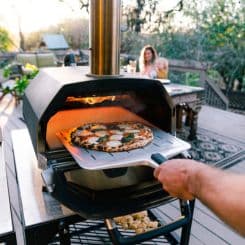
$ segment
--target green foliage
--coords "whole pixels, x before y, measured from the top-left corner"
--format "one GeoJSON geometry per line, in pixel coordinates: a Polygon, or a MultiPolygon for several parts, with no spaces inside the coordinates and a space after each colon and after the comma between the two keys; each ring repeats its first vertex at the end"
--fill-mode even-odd
{"type": "MultiPolygon", "coordinates": [[[[234,82],[237,81],[240,83],[239,87],[242,88],[242,83],[245,73],[245,27],[244,23],[245,19],[244,11],[245,13],[244,5],[241,1],[233,0],[218,0],[216,1],[208,0],[204,3],[197,0],[186,1],[186,7],[184,11],[185,15],[191,17],[195,24],[195,29],[193,29],[193,37],[196,37],[196,41],[192,45],[193,49],[196,49],[199,55],[193,55],[194,59],[207,62],[209,64],[210,68],[217,71],[226,85],[226,90],[229,91],[234,86],[234,82]]],[[[189,40],[190,36],[185,37],[189,40]]]]}
{"type": "MultiPolygon", "coordinates": [[[[15,97],[16,101],[18,102],[21,100],[25,90],[29,83],[30,79],[32,79],[36,76],[39,71],[38,70],[35,66],[28,64],[27,63],[26,68],[29,69],[27,74],[23,75],[21,75],[15,79],[15,81],[14,85],[10,86],[3,86],[1,83],[0,87],[0,91],[1,95],[0,96],[0,101],[5,95],[10,94],[15,97]]],[[[12,74],[12,69],[14,65],[9,65],[5,67],[3,71],[3,75],[5,78],[9,78],[12,74]]]]}
{"type": "Polygon", "coordinates": [[[172,82],[185,85],[194,86],[200,86],[200,82],[199,84],[200,77],[198,73],[186,72],[175,71],[171,71],[170,73],[169,71],[169,78],[172,82]]]}
{"type": "Polygon", "coordinates": [[[26,88],[29,83],[29,78],[28,80],[27,76],[22,76],[21,78],[17,78],[13,87],[11,88],[8,86],[4,88],[3,89],[3,94],[5,94],[9,93],[13,95],[17,100],[20,100],[22,97],[26,88]]]}
{"type": "Polygon", "coordinates": [[[15,97],[15,98],[17,102],[21,99],[23,95],[25,90],[29,83],[29,78],[28,80],[27,76],[24,76],[20,78],[16,78],[15,84],[12,87],[8,86],[5,87],[1,85],[0,90],[1,94],[0,99],[1,100],[5,95],[10,94],[15,97]]]}
{"type": "Polygon", "coordinates": [[[4,67],[3,72],[3,76],[4,78],[8,78],[9,77],[11,73],[11,69],[10,65],[8,65],[4,67]]]}
{"type": "Polygon", "coordinates": [[[13,43],[13,42],[10,37],[8,31],[1,27],[0,28],[0,51],[3,52],[8,51],[11,46],[13,43]]]}
{"type": "Polygon", "coordinates": [[[191,86],[200,86],[199,81],[200,79],[199,74],[195,73],[187,72],[185,74],[185,84],[191,86]]]}

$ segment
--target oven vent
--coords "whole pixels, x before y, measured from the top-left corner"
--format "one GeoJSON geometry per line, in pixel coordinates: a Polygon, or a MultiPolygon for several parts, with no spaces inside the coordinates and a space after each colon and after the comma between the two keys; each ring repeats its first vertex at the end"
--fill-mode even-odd
{"type": "Polygon", "coordinates": [[[91,0],[90,3],[90,70],[90,76],[120,76],[120,0],[91,0]]]}

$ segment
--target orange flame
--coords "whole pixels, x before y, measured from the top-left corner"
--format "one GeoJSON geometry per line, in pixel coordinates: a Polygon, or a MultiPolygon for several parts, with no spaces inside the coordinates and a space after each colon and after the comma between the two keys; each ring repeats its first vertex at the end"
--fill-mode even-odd
{"type": "Polygon", "coordinates": [[[89,104],[92,105],[97,103],[101,103],[105,101],[115,101],[116,96],[111,96],[95,97],[87,97],[83,98],[70,96],[68,98],[67,96],[66,102],[77,102],[85,104],[89,104]]]}

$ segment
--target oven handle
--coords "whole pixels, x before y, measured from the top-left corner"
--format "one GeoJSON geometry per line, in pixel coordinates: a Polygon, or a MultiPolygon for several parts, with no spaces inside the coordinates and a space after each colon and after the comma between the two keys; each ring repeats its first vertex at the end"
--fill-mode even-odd
{"type": "Polygon", "coordinates": [[[192,221],[192,214],[189,202],[187,201],[179,200],[182,202],[182,208],[184,208],[184,210],[183,215],[178,219],[168,224],[146,232],[144,233],[129,237],[124,237],[120,232],[118,229],[116,224],[113,219],[105,219],[105,223],[109,234],[113,244],[127,245],[131,245],[143,242],[154,238],[159,236],[168,234],[173,231],[183,227],[188,224],[192,221]]]}

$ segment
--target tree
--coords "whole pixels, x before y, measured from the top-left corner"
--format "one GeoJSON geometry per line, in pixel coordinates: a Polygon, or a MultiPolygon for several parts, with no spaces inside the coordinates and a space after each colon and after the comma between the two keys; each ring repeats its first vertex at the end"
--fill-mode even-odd
{"type": "Polygon", "coordinates": [[[8,31],[1,27],[0,28],[0,51],[3,52],[8,51],[9,49],[13,44],[12,38],[11,40],[9,33],[8,32],[8,31]]]}
{"type": "MultiPolygon", "coordinates": [[[[207,33],[208,37],[209,45],[208,44],[209,49],[213,54],[212,64],[214,68],[218,71],[223,78],[227,86],[227,92],[233,88],[235,78],[241,83],[245,73],[245,27],[244,23],[245,20],[244,15],[245,11],[244,6],[236,6],[237,1],[231,0],[230,1],[224,0],[218,0],[220,1],[215,1],[211,7],[210,12],[205,14],[209,17],[205,19],[203,26],[204,31],[207,33]]],[[[206,52],[208,53],[210,58],[210,52],[206,52]]]]}
{"type": "MultiPolygon", "coordinates": [[[[178,0],[177,4],[171,9],[167,11],[159,11],[159,7],[162,1],[160,0],[138,0],[130,1],[130,4],[125,4],[125,0],[122,0],[122,12],[123,20],[129,30],[138,33],[140,33],[142,30],[155,31],[161,27],[161,25],[165,23],[165,19],[172,13],[176,11],[181,11],[183,7],[184,0],[178,0]]],[[[81,7],[81,9],[86,9],[89,13],[89,0],[79,0],[81,7]]],[[[61,0],[59,1],[65,2],[65,0],[61,0]]]]}
{"type": "Polygon", "coordinates": [[[188,9],[192,10],[184,12],[193,18],[196,23],[196,28],[195,33],[201,37],[202,43],[202,55],[201,59],[206,60],[212,68],[218,71],[226,85],[227,92],[233,88],[234,82],[236,79],[240,83],[239,87],[241,88],[245,72],[245,27],[244,23],[245,19],[244,12],[245,14],[244,4],[235,0],[227,0],[207,1],[205,6],[201,8],[197,1],[195,0],[189,3],[188,9]]]}

